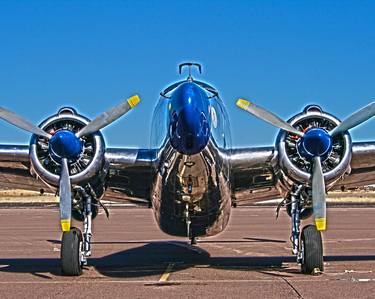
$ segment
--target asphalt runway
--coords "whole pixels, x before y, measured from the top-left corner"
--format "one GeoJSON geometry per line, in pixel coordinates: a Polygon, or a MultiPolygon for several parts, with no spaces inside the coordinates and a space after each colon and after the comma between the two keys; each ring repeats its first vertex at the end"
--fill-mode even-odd
{"type": "Polygon", "coordinates": [[[328,231],[324,233],[325,255],[325,273],[317,276],[303,275],[291,254],[289,218],[284,211],[276,222],[274,207],[256,208],[234,208],[230,224],[225,232],[215,237],[200,239],[197,246],[189,246],[187,240],[168,236],[159,231],[155,223],[150,209],[112,208],[109,221],[101,213],[94,222],[93,254],[81,277],[65,277],[60,274],[59,262],[61,233],[59,229],[58,210],[49,208],[0,208],[0,298],[85,298],[89,297],[112,298],[302,298],[375,298],[375,208],[332,208],[328,210],[328,231]]]}

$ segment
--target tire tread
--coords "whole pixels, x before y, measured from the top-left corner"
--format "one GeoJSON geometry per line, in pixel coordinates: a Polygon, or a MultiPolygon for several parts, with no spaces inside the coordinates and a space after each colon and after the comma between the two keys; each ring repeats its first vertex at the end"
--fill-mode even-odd
{"type": "Polygon", "coordinates": [[[80,230],[76,228],[72,228],[69,232],[64,232],[63,234],[61,246],[61,262],[62,274],[70,276],[78,276],[82,274],[82,268],[79,255],[79,247],[82,240],[82,235],[80,230]]]}
{"type": "Polygon", "coordinates": [[[304,243],[304,262],[301,266],[302,272],[308,274],[313,274],[317,268],[322,273],[324,269],[323,254],[323,247],[321,233],[317,230],[315,225],[307,225],[302,231],[301,235],[301,239],[304,243]]]}

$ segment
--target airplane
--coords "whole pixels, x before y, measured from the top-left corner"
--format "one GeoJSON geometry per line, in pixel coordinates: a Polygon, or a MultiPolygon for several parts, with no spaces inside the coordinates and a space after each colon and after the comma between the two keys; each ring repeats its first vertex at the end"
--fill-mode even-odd
{"type": "Polygon", "coordinates": [[[136,94],[90,121],[71,107],[65,107],[36,126],[20,116],[4,108],[0,108],[0,118],[33,134],[29,145],[0,145],[0,175],[2,186],[13,183],[5,176],[16,175],[16,181],[26,189],[48,188],[58,192],[62,235],[61,248],[61,268],[63,274],[75,276],[82,274],[82,269],[91,254],[92,224],[101,205],[108,212],[101,200],[106,193],[117,192],[146,203],[153,209],[155,219],[161,230],[170,235],[188,238],[193,246],[199,237],[213,236],[220,233],[227,227],[232,209],[243,199],[252,201],[277,198],[280,194],[283,199],[277,210],[284,206],[291,220],[292,251],[304,274],[312,274],[324,271],[322,233],[326,228],[326,190],[363,186],[375,183],[375,142],[352,142],[348,130],[375,116],[375,101],[341,121],[317,105],[309,105],[286,122],[274,114],[244,99],[238,99],[236,106],[280,129],[274,146],[238,148],[232,148],[229,120],[226,109],[217,89],[206,83],[193,78],[192,69],[196,67],[201,74],[202,68],[200,64],[190,62],[179,64],[179,73],[188,68],[188,77],[171,85],[162,91],[154,111],[151,127],[151,143],[149,149],[122,148],[108,148],[100,131],[131,110],[139,103],[140,99],[136,94]],[[314,216],[315,223],[301,228],[301,220],[314,216]],[[72,218],[83,223],[83,233],[79,228],[71,226],[72,218]]]}

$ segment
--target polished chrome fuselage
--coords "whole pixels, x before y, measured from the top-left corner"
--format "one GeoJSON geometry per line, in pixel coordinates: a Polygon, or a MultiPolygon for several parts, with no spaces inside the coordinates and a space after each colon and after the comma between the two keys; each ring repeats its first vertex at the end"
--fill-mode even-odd
{"type": "Polygon", "coordinates": [[[190,235],[199,236],[211,236],[223,231],[227,224],[229,219],[231,204],[231,192],[229,176],[229,166],[224,154],[222,157],[212,142],[209,142],[205,149],[199,153],[191,156],[181,154],[176,152],[168,144],[161,158],[159,166],[152,185],[151,198],[156,220],[162,230],[169,234],[179,236],[186,236],[190,235]],[[191,222],[189,226],[187,224],[188,220],[191,222]]]}
{"type": "Polygon", "coordinates": [[[161,98],[156,108],[152,125],[151,144],[153,148],[159,148],[157,161],[155,167],[155,174],[151,189],[151,199],[156,221],[164,232],[176,236],[211,236],[223,231],[229,220],[231,205],[231,193],[229,155],[231,143],[228,118],[221,99],[215,97],[211,98],[202,96],[202,91],[195,86],[195,90],[188,90],[186,105],[183,98],[184,94],[180,91],[178,100],[161,98]],[[191,118],[182,129],[177,126],[183,126],[184,116],[201,113],[202,123],[209,126],[209,135],[205,129],[205,136],[209,136],[202,150],[202,139],[199,135],[199,124],[194,124],[194,134],[189,133],[191,118]],[[181,132],[196,136],[198,141],[193,140],[192,147],[185,143],[181,132]],[[194,112],[185,112],[193,102],[194,112]],[[194,98],[194,92],[200,94],[198,99],[194,98]],[[201,148],[197,150],[193,149],[195,144],[201,148]],[[183,111],[183,116],[178,115],[178,111],[183,111]],[[178,148],[187,149],[187,154],[178,148]],[[182,103],[182,107],[174,108],[182,103]],[[174,118],[178,121],[173,123],[174,118]]]}

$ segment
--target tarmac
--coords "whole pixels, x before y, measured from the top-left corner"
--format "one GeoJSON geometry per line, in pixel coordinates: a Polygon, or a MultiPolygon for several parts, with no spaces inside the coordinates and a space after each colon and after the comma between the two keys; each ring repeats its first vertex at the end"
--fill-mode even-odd
{"type": "Polygon", "coordinates": [[[0,213],[0,298],[181,298],[375,298],[375,208],[353,208],[337,207],[328,210],[328,230],[324,233],[325,273],[315,276],[302,274],[291,253],[290,234],[290,220],[284,211],[275,221],[275,209],[271,207],[244,207],[233,209],[229,226],[221,235],[199,239],[197,246],[190,246],[187,239],[171,237],[162,233],[154,221],[151,209],[139,208],[110,208],[110,220],[101,213],[94,222],[93,254],[81,277],[70,277],[62,276],[59,265],[61,233],[59,229],[58,208],[6,208],[2,207],[0,213]]]}

